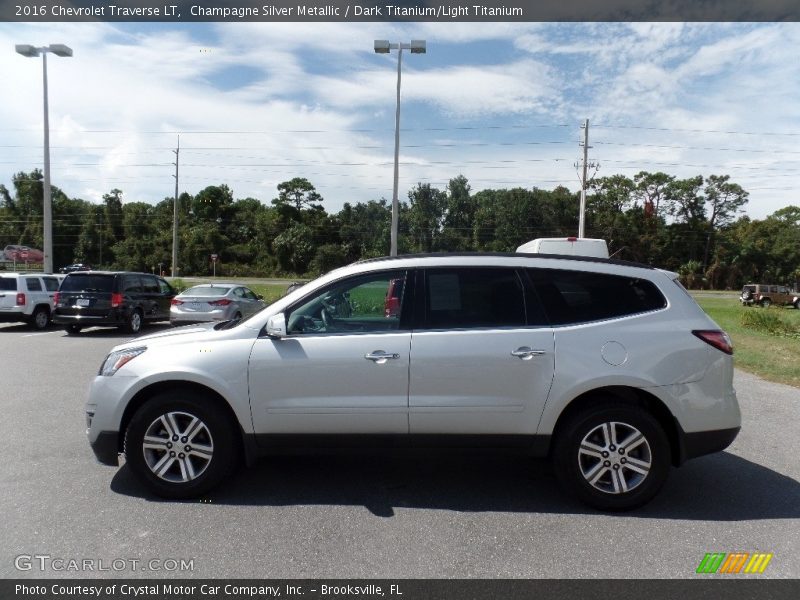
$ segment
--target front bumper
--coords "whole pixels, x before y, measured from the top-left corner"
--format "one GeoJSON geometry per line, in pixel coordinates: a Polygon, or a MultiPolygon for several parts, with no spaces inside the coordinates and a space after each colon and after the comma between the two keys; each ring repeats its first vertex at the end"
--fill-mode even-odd
{"type": "Polygon", "coordinates": [[[94,441],[90,441],[90,445],[98,462],[105,465],[112,466],[119,466],[119,433],[111,431],[100,431],[94,441]]]}

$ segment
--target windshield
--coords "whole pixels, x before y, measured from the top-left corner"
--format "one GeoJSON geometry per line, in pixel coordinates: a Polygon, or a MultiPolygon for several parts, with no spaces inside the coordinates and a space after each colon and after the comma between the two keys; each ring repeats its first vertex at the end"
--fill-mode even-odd
{"type": "Polygon", "coordinates": [[[219,296],[224,296],[230,289],[230,287],[210,286],[196,286],[191,288],[190,288],[181,293],[182,296],[206,296],[210,297],[219,296]]]}
{"type": "Polygon", "coordinates": [[[113,275],[68,275],[61,284],[60,292],[76,292],[80,291],[89,292],[112,292],[113,275]]]}

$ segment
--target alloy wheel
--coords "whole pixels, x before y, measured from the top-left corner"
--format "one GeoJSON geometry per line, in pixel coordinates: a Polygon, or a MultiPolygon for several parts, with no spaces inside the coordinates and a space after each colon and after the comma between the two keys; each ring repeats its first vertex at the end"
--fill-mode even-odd
{"type": "Polygon", "coordinates": [[[595,427],[581,441],[578,453],[578,462],[580,471],[585,480],[595,489],[608,494],[623,494],[631,491],[643,483],[650,472],[652,465],[652,455],[650,446],[646,438],[637,428],[623,422],[609,421],[595,427]]]}
{"type": "Polygon", "coordinates": [[[171,483],[184,483],[194,480],[202,475],[211,463],[214,451],[213,439],[208,427],[201,419],[187,412],[174,411],[161,415],[150,424],[146,431],[142,442],[142,446],[145,462],[151,472],[161,479],[171,483]]]}

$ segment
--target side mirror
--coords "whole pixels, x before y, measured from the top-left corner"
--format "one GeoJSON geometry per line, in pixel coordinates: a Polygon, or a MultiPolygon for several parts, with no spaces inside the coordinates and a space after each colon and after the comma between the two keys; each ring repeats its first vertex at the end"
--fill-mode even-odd
{"type": "Polygon", "coordinates": [[[263,295],[256,295],[256,298],[259,300],[263,300],[263,295]]]}
{"type": "Polygon", "coordinates": [[[279,313],[270,317],[267,322],[266,329],[266,334],[270,337],[279,339],[287,336],[286,319],[284,313],[279,313]]]}

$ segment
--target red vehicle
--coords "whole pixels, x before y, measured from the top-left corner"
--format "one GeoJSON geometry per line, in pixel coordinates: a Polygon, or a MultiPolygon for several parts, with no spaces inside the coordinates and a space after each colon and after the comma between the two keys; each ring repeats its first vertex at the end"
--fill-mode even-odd
{"type": "Polygon", "coordinates": [[[384,311],[385,317],[399,317],[402,298],[404,279],[399,278],[390,280],[385,301],[384,311]]]}
{"type": "Polygon", "coordinates": [[[7,245],[4,250],[4,257],[6,261],[13,262],[42,263],[44,260],[44,253],[40,250],[21,245],[7,245]]]}

